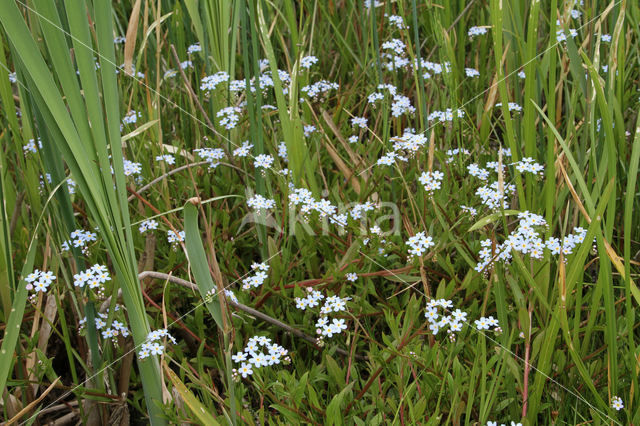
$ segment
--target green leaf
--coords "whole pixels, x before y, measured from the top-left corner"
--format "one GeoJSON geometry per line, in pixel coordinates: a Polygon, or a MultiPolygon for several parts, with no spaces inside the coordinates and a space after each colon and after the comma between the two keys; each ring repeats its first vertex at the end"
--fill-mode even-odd
{"type": "Polygon", "coordinates": [[[504,210],[504,212],[497,212],[484,217],[480,219],[473,225],[468,229],[468,232],[472,232],[481,228],[497,220],[504,215],[509,216],[521,213],[517,210],[504,210]]]}
{"type": "Polygon", "coordinates": [[[352,388],[355,383],[356,382],[352,381],[338,394],[334,396],[328,406],[327,405],[325,420],[327,425],[343,425],[343,416],[341,410],[342,405],[345,398],[348,393],[350,393],[352,388]]]}
{"type": "Polygon", "coordinates": [[[165,363],[164,368],[165,373],[169,378],[187,406],[202,424],[207,425],[220,425],[217,421],[209,412],[210,409],[204,406],[179,378],[165,363]]]}
{"type": "Polygon", "coordinates": [[[195,205],[187,203],[184,208],[185,243],[190,267],[194,275],[195,281],[206,306],[216,323],[219,329],[223,330],[223,325],[221,309],[218,297],[224,297],[224,294],[217,294],[217,289],[213,281],[209,268],[198,225],[198,211],[195,205]]]}

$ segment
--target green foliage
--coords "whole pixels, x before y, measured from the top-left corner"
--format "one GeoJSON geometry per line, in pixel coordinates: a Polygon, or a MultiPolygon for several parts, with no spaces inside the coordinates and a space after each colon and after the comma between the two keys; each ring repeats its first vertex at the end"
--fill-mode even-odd
{"type": "MultiPolygon", "coordinates": [[[[80,422],[114,424],[129,415],[131,422],[225,424],[509,424],[640,423],[638,383],[640,210],[640,98],[640,4],[627,1],[469,1],[273,0],[143,1],[136,25],[129,26],[135,2],[45,0],[30,2],[9,0],[0,9],[0,285],[2,418],[11,419],[33,402],[17,421],[54,421],[63,413],[46,409],[66,403],[80,422]],[[564,254],[512,250],[509,262],[499,258],[502,243],[515,234],[525,211],[545,219],[535,230],[547,243],[584,230],[583,241],[564,254]],[[242,375],[243,361],[234,361],[255,336],[264,336],[286,351],[272,364],[242,375]],[[449,316],[458,308],[467,314],[459,332],[435,331],[424,313],[432,300],[450,300],[449,316]],[[75,286],[76,275],[95,264],[106,265],[112,276],[97,289],[75,286]],[[478,190],[493,183],[496,189],[515,187],[503,208],[483,205],[478,190]],[[49,270],[58,277],[45,294],[28,290],[25,279],[34,269],[49,270]],[[97,230],[99,240],[85,248],[62,249],[75,229],[97,230]],[[178,340],[158,339],[163,355],[140,356],[151,330],[165,329],[178,340]],[[133,76],[123,72],[124,45],[113,40],[134,29],[133,76]],[[416,150],[394,151],[408,127],[424,137],[416,150]],[[293,205],[298,188],[337,209],[318,212],[318,205],[293,205]],[[422,254],[410,256],[408,240],[422,232],[434,241],[422,254]],[[394,115],[396,98],[379,84],[393,85],[416,112],[394,115]],[[322,317],[343,322],[347,329],[322,338],[322,317]],[[441,188],[426,192],[423,172],[443,172],[441,188]],[[407,63],[394,69],[389,43],[396,39],[406,47],[399,56],[407,63]],[[323,79],[340,87],[309,97],[309,86],[323,79]],[[517,164],[528,158],[544,167],[540,173],[524,172],[517,164]],[[257,194],[272,202],[269,208],[253,209],[246,204],[257,194]],[[131,329],[131,336],[103,334],[120,321],[131,329]],[[488,164],[486,181],[471,175],[468,166],[488,164]],[[325,302],[336,297],[345,307],[321,315],[325,302]],[[266,170],[254,165],[258,155],[271,155],[274,164],[266,170]],[[377,161],[392,151],[405,157],[385,167],[377,161]],[[221,81],[211,90],[201,87],[204,77],[217,74],[221,81]],[[496,319],[499,328],[477,329],[481,317],[496,319]],[[368,202],[375,208],[355,218],[353,206],[368,202]],[[430,114],[451,108],[452,119],[436,120],[430,114]],[[42,391],[59,377],[61,385],[38,401],[42,391]],[[225,107],[239,120],[231,127],[224,121],[225,107]],[[317,306],[295,307],[310,297],[317,297],[317,306]],[[471,27],[484,27],[487,33],[469,37],[471,27]],[[200,148],[217,149],[205,163],[200,148]],[[235,153],[245,142],[253,146],[246,155],[235,153]],[[372,104],[367,98],[378,90],[384,98],[372,104]],[[158,229],[137,230],[153,218],[158,229]],[[391,15],[403,16],[403,25],[394,25],[391,15]],[[613,407],[615,396],[622,398],[623,409],[613,407]],[[482,269],[483,251],[493,259],[482,269]],[[176,164],[155,157],[170,154],[176,164]],[[366,116],[366,127],[351,122],[366,116]],[[307,55],[318,57],[307,69],[307,55]]],[[[256,344],[258,350],[270,355],[268,344],[256,344]]]]}

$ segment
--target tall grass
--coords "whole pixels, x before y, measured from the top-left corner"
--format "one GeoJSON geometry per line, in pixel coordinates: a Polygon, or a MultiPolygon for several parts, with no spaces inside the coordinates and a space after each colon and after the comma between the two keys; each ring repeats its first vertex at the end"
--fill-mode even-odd
{"type": "MultiPolygon", "coordinates": [[[[15,2],[8,3],[0,13],[0,20],[16,53],[15,59],[28,81],[27,85],[58,149],[62,154],[77,183],[93,219],[97,224],[114,266],[131,320],[134,343],[139,344],[145,341],[150,330],[140,290],[129,222],[120,138],[118,124],[120,115],[115,76],[115,60],[110,3],[98,1],[90,9],[86,3],[67,5],[64,9],[69,27],[68,34],[71,40],[80,77],[80,83],[75,77],[75,69],[68,54],[70,48],[64,36],[58,11],[52,2],[37,3],[30,11],[37,15],[41,30],[47,35],[47,52],[53,62],[53,73],[50,72],[15,2]],[[94,43],[86,17],[89,12],[93,17],[95,37],[94,43]],[[94,50],[99,55],[100,71],[95,70],[94,50]],[[111,174],[112,167],[115,179],[111,174]]],[[[157,405],[161,402],[160,368],[156,360],[138,363],[151,421],[154,425],[164,423],[157,405]]]]}
{"type": "Polygon", "coordinates": [[[5,324],[0,359],[3,416],[8,419],[48,421],[63,411],[87,423],[114,423],[121,418],[155,423],[250,424],[476,424],[520,422],[527,424],[639,424],[638,379],[638,278],[640,130],[638,81],[640,5],[625,0],[576,2],[568,0],[486,1],[263,0],[162,2],[50,1],[11,1],[0,7],[0,140],[4,146],[0,158],[0,316],[5,324]],[[546,225],[534,228],[545,243],[584,230],[583,241],[565,253],[512,251],[509,262],[497,257],[501,244],[516,233],[525,211],[543,217],[546,225]],[[272,365],[244,370],[241,353],[253,343],[252,336],[264,336],[288,351],[272,365]],[[425,308],[444,298],[467,315],[459,332],[434,331],[425,308]],[[73,287],[74,274],[98,262],[115,272],[103,293],[73,287]],[[101,238],[89,251],[59,249],[75,228],[96,228],[101,238]],[[24,279],[34,268],[53,270],[58,279],[46,294],[28,293],[24,279]],[[479,188],[495,183],[497,191],[515,186],[505,205],[489,208],[480,201],[479,188]],[[94,322],[107,312],[105,322],[126,321],[134,338],[107,338],[94,322]],[[178,341],[163,340],[161,354],[144,356],[149,331],[164,329],[178,341]],[[421,255],[409,255],[410,239],[422,231],[435,243],[421,255]],[[427,192],[420,180],[424,172],[443,172],[441,187],[427,192]],[[345,321],[346,329],[324,337],[320,317],[345,321]],[[392,85],[416,110],[393,115],[399,98],[379,84],[392,85]],[[310,85],[324,79],[339,85],[316,98],[306,94],[310,85]],[[227,129],[219,113],[224,107],[239,107],[238,124],[227,129]],[[416,152],[396,148],[411,132],[424,136],[416,152]],[[346,309],[321,315],[322,304],[333,295],[346,309]],[[220,73],[221,82],[212,91],[200,88],[203,77],[220,73]],[[215,160],[203,165],[197,148],[220,149],[215,160]],[[545,171],[535,174],[517,169],[523,160],[541,164],[545,171]],[[376,205],[360,219],[350,212],[356,202],[376,205]],[[307,189],[317,203],[293,204],[300,189],[307,189]],[[256,193],[273,204],[256,210],[247,205],[256,193]],[[116,65],[130,62],[141,75],[116,74],[116,65]],[[125,176],[125,158],[141,165],[139,175],[125,176]],[[163,233],[185,230],[185,240],[170,244],[163,233]],[[274,165],[265,169],[254,165],[258,155],[271,155],[274,165]],[[398,42],[405,65],[395,67],[390,56],[398,42]],[[486,181],[471,175],[471,163],[488,170],[486,181]],[[492,316],[500,327],[484,329],[475,320],[492,316]],[[33,153],[22,147],[39,137],[44,145],[33,153]],[[389,167],[378,162],[391,151],[398,155],[389,167]],[[495,258],[478,272],[486,248],[495,258]],[[302,311],[300,299],[324,296],[302,311]],[[58,377],[63,385],[37,400],[58,377]],[[138,114],[136,123],[122,122],[128,110],[138,114]],[[246,142],[253,145],[247,154],[233,153],[246,142]],[[137,230],[152,218],[158,229],[137,230]],[[451,121],[433,115],[451,108],[451,121]],[[468,35],[473,27],[485,27],[485,34],[468,35]],[[66,189],[70,179],[76,182],[77,194],[66,189]],[[127,42],[114,45],[114,37],[127,35],[127,42]],[[122,298],[127,313],[114,311],[122,298]],[[155,157],[170,154],[176,165],[155,157]],[[429,60],[426,69],[411,65],[429,60]],[[368,101],[378,91],[382,100],[368,101]]]}

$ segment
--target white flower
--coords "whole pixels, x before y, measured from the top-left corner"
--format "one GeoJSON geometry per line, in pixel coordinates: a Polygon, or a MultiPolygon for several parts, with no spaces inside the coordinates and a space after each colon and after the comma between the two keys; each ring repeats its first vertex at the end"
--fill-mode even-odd
{"type": "Polygon", "coordinates": [[[488,29],[487,27],[480,27],[474,26],[469,28],[468,32],[468,36],[471,38],[478,35],[482,35],[487,33],[488,29]]]}
{"type": "Polygon", "coordinates": [[[158,221],[152,219],[150,220],[146,220],[141,223],[139,227],[139,232],[142,233],[146,232],[148,230],[153,230],[157,229],[158,225],[158,221]]]}
{"type": "Polygon", "coordinates": [[[242,364],[238,371],[242,376],[244,378],[245,378],[250,375],[252,375],[253,372],[251,364],[247,363],[242,363],[242,364]]]}
{"type": "Polygon", "coordinates": [[[166,233],[168,234],[167,239],[169,243],[176,243],[183,242],[185,237],[185,231],[180,231],[176,234],[173,230],[170,230],[166,233]]]}
{"type": "Polygon", "coordinates": [[[354,117],[351,119],[351,123],[353,127],[355,127],[366,128],[367,126],[368,120],[364,117],[354,117]]]}
{"type": "Polygon", "coordinates": [[[318,62],[318,58],[314,56],[306,56],[300,59],[300,66],[303,68],[309,69],[310,67],[318,62]]]}
{"type": "Polygon", "coordinates": [[[257,168],[262,168],[267,169],[271,168],[272,165],[274,160],[272,156],[270,155],[265,154],[261,154],[257,156],[256,155],[254,162],[254,166],[257,168]]]}
{"type": "Polygon", "coordinates": [[[123,124],[135,124],[137,121],[137,119],[142,117],[142,114],[139,112],[134,111],[136,110],[130,110],[125,116],[122,120],[123,124]]]}
{"type": "Polygon", "coordinates": [[[623,402],[621,398],[618,396],[613,396],[611,400],[611,407],[618,411],[624,408],[623,402]]]}
{"type": "Polygon", "coordinates": [[[332,325],[334,329],[334,330],[338,330],[338,334],[341,330],[346,330],[347,328],[346,324],[344,319],[338,319],[334,318],[332,321],[332,325]]]}
{"type": "Polygon", "coordinates": [[[275,207],[275,201],[271,199],[268,199],[258,194],[256,194],[251,198],[246,201],[248,206],[257,210],[266,210],[271,209],[275,207]]]}
{"type": "Polygon", "coordinates": [[[232,356],[232,360],[237,363],[248,360],[247,359],[247,354],[244,352],[237,352],[237,354],[233,355],[232,356]]]}
{"type": "Polygon", "coordinates": [[[262,366],[267,366],[268,362],[265,356],[261,353],[259,354],[255,354],[249,361],[250,363],[256,365],[254,366],[258,368],[262,366]]]}
{"type": "Polygon", "coordinates": [[[158,343],[156,342],[152,344],[151,343],[150,351],[151,355],[160,355],[163,353],[164,349],[164,347],[158,343]]]}
{"type": "Polygon", "coordinates": [[[473,68],[465,68],[465,74],[468,75],[466,76],[471,78],[478,77],[480,76],[480,72],[477,70],[473,68]]]}
{"type": "Polygon", "coordinates": [[[486,318],[482,317],[478,320],[475,320],[475,324],[478,330],[488,330],[490,325],[486,318]]]}
{"type": "Polygon", "coordinates": [[[202,49],[199,43],[195,43],[195,44],[190,45],[187,50],[188,55],[189,54],[197,52],[200,52],[202,49]]]}
{"type": "Polygon", "coordinates": [[[166,154],[163,155],[157,156],[155,157],[156,161],[161,161],[165,162],[170,165],[171,165],[175,164],[175,160],[174,156],[166,154]]]}
{"type": "Polygon", "coordinates": [[[427,249],[435,245],[433,241],[431,236],[427,237],[424,232],[419,232],[414,236],[409,238],[409,240],[405,243],[410,246],[409,253],[410,257],[414,255],[419,256],[426,252],[427,249]]]}
{"type": "Polygon", "coordinates": [[[239,157],[245,157],[249,155],[250,153],[250,149],[254,146],[247,141],[244,141],[241,147],[238,148],[233,151],[233,155],[239,157]]]}

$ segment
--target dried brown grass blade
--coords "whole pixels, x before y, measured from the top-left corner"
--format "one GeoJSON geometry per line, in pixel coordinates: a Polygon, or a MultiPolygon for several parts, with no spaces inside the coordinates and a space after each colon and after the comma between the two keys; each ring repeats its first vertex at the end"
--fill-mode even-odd
{"type": "Polygon", "coordinates": [[[61,378],[57,377],[54,381],[40,396],[25,407],[6,423],[7,426],[17,422],[20,418],[29,412],[39,404],[54,388],[57,384],[61,378]]]}
{"type": "Polygon", "coordinates": [[[141,4],[141,0],[137,0],[132,10],[128,25],[124,49],[124,69],[126,74],[131,75],[133,74],[132,66],[137,34],[139,17],[141,4]]]}

